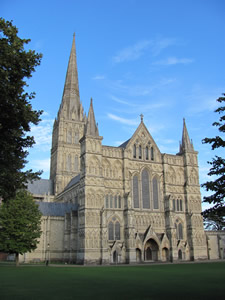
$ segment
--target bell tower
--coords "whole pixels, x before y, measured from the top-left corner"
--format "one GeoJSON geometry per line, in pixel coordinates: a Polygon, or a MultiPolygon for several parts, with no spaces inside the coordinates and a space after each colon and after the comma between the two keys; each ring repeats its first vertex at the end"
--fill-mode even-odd
{"type": "Polygon", "coordinates": [[[75,33],[73,37],[72,47],[69,60],[63,94],[62,99],[58,113],[54,123],[52,137],[51,159],[50,178],[53,182],[53,189],[55,195],[59,194],[65,187],[71,179],[80,173],[80,146],[79,139],[84,135],[85,116],[83,110],[82,104],[80,100],[78,79],[77,62],[76,56],[75,33]]]}

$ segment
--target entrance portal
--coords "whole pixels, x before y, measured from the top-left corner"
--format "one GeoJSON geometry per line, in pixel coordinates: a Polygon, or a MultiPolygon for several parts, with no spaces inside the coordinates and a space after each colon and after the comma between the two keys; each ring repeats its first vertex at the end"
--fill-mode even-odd
{"type": "Polygon", "coordinates": [[[178,252],[178,259],[181,260],[182,260],[182,253],[181,248],[178,252]]]}
{"type": "Polygon", "coordinates": [[[117,265],[118,261],[118,255],[117,251],[114,251],[113,254],[113,263],[116,263],[117,265]]]}
{"type": "Polygon", "coordinates": [[[169,261],[169,252],[168,248],[164,247],[162,250],[162,260],[165,261],[169,261]]]}
{"type": "Polygon", "coordinates": [[[136,251],[136,260],[137,262],[141,262],[141,250],[137,248],[136,251]]]}
{"type": "Polygon", "coordinates": [[[150,239],[146,242],[145,247],[145,261],[154,260],[152,261],[157,261],[158,259],[158,253],[159,249],[158,245],[155,240],[151,239],[150,239]]]}

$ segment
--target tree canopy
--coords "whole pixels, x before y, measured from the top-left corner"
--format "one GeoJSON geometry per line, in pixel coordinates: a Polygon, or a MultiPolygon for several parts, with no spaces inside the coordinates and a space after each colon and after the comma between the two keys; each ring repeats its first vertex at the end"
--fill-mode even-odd
{"type": "Polygon", "coordinates": [[[33,93],[27,93],[24,89],[28,87],[26,80],[31,78],[36,66],[40,65],[42,55],[32,50],[25,51],[24,46],[31,41],[28,39],[22,39],[18,37],[18,29],[9,21],[0,18],[0,146],[0,196],[5,201],[14,196],[17,190],[23,187],[27,181],[37,178],[42,172],[32,172],[32,170],[22,171],[27,162],[26,158],[28,154],[27,149],[35,143],[34,137],[28,135],[31,124],[38,125],[42,111],[34,111],[30,102],[36,95],[33,93]]]}
{"type": "Polygon", "coordinates": [[[3,252],[16,254],[16,261],[18,266],[18,260],[19,254],[23,254],[27,252],[31,252],[32,250],[36,249],[38,243],[38,239],[41,235],[41,213],[39,210],[38,206],[34,201],[32,195],[25,190],[21,190],[17,192],[15,198],[10,199],[10,201],[4,202],[0,207],[0,251],[3,252]]]}
{"type": "MultiPolygon", "coordinates": [[[[217,226],[213,228],[221,229],[225,229],[225,205],[224,207],[225,201],[225,158],[216,155],[211,162],[207,162],[211,165],[208,175],[210,176],[214,176],[215,180],[208,181],[201,185],[208,191],[214,192],[209,196],[204,196],[203,202],[208,203],[213,205],[211,208],[207,209],[203,212],[203,216],[206,222],[212,222],[217,224],[217,226]]],[[[213,138],[207,138],[203,139],[203,143],[207,143],[211,144],[212,150],[225,147],[225,141],[224,137],[225,129],[225,104],[224,106],[225,98],[225,94],[222,95],[224,96],[217,99],[218,103],[223,104],[217,108],[215,112],[220,114],[219,121],[213,123],[212,125],[218,127],[219,133],[221,134],[213,138]]]]}

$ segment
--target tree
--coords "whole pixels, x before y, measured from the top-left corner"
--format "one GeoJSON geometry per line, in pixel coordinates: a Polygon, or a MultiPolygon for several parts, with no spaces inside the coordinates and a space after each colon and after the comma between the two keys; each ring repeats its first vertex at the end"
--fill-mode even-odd
{"type": "Polygon", "coordinates": [[[218,216],[214,214],[215,215],[211,215],[207,218],[208,217],[204,217],[203,221],[205,229],[210,230],[223,230],[224,228],[224,220],[222,216],[218,216]]]}
{"type": "MultiPolygon", "coordinates": [[[[207,209],[202,213],[205,220],[211,221],[217,224],[217,228],[221,229],[225,229],[225,205],[224,207],[225,201],[225,158],[216,155],[212,160],[212,162],[207,162],[212,166],[209,171],[208,176],[216,176],[215,180],[208,181],[201,186],[205,187],[206,191],[212,191],[213,193],[212,195],[204,197],[203,202],[213,204],[212,208],[207,209]]],[[[222,136],[217,136],[213,138],[206,138],[201,142],[211,144],[212,150],[219,148],[225,148],[225,141],[223,135],[225,132],[225,107],[224,103],[225,101],[225,97],[221,97],[216,100],[220,103],[222,103],[222,106],[218,107],[215,111],[221,115],[218,122],[214,122],[212,125],[217,127],[222,136]]],[[[225,94],[221,95],[225,96],[225,94]]]]}
{"type": "Polygon", "coordinates": [[[35,97],[35,93],[28,93],[24,91],[28,85],[25,80],[31,78],[36,66],[40,65],[42,55],[32,50],[25,51],[23,47],[31,41],[28,39],[20,39],[17,35],[18,29],[10,22],[0,18],[0,146],[0,196],[5,201],[14,196],[17,190],[23,188],[27,181],[37,178],[42,172],[33,173],[32,170],[22,171],[27,162],[26,159],[28,153],[27,149],[32,146],[35,142],[33,137],[27,134],[30,130],[31,124],[38,125],[42,111],[33,110],[30,101],[35,97]]]}
{"type": "Polygon", "coordinates": [[[38,206],[34,201],[32,195],[25,190],[21,190],[16,193],[16,197],[9,200],[11,201],[3,202],[0,208],[0,251],[3,252],[16,254],[16,264],[18,267],[19,261],[19,254],[23,254],[27,252],[31,252],[32,250],[36,249],[41,233],[41,213],[39,210],[38,206]]]}

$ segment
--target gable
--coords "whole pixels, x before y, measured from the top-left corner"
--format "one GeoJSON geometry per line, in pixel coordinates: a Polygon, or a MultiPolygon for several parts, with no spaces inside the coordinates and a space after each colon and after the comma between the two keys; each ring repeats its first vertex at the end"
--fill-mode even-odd
{"type": "Polygon", "coordinates": [[[125,149],[130,155],[131,153],[131,157],[135,158],[133,154],[134,154],[134,147],[136,147],[136,153],[137,159],[140,158],[139,153],[139,148],[141,147],[142,154],[141,156],[146,159],[146,149],[148,149],[148,160],[151,161],[155,160],[159,161],[159,158],[160,156],[161,158],[161,153],[158,147],[153,138],[146,127],[143,121],[142,121],[134,133],[131,138],[121,145],[119,146],[125,149]],[[153,151],[153,155],[154,159],[151,158],[152,154],[151,151],[153,151]],[[150,149],[154,148],[153,149],[153,150],[150,149]],[[158,159],[155,159],[157,157],[158,159]]]}

